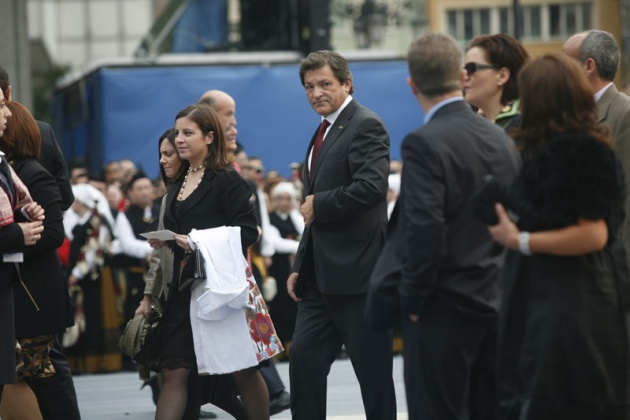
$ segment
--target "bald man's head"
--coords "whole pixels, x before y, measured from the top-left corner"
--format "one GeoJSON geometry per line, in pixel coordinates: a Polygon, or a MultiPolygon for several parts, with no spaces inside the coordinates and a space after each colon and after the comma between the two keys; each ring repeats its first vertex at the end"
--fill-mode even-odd
{"type": "Polygon", "coordinates": [[[233,153],[236,148],[236,140],[237,134],[235,112],[235,102],[233,98],[225,92],[218,90],[209,90],[200,97],[199,102],[211,106],[217,114],[222,127],[227,146],[229,151],[233,153]]]}
{"type": "Polygon", "coordinates": [[[563,52],[576,60],[580,61],[581,52],[582,44],[587,35],[585,31],[572,36],[563,44],[562,49],[563,52]]]}

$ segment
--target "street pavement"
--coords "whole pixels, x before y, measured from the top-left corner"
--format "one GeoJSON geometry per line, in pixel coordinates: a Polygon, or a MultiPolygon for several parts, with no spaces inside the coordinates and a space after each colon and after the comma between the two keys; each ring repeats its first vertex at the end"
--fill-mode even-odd
{"type": "MultiPolygon", "coordinates": [[[[84,375],[74,376],[81,413],[84,420],[149,420],[154,418],[155,410],[149,387],[140,390],[141,382],[136,373],[122,372],[118,373],[84,375]]],[[[328,380],[328,395],[327,420],[360,420],[365,418],[358,384],[349,359],[340,359],[333,364],[328,380]]],[[[407,420],[402,365],[402,356],[398,355],[394,357],[394,378],[398,407],[398,420],[407,420]]],[[[278,370],[289,392],[288,362],[277,363],[278,370]]],[[[202,410],[215,412],[220,420],[233,419],[230,415],[211,405],[205,405],[202,410]]],[[[289,420],[291,416],[288,410],[272,417],[273,420],[289,420]]]]}

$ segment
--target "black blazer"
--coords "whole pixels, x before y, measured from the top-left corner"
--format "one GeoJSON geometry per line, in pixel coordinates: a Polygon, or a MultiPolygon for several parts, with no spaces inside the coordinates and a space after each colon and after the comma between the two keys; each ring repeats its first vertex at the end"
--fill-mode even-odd
{"type": "MultiPolygon", "coordinates": [[[[15,383],[15,330],[14,311],[12,287],[12,282],[14,267],[14,263],[4,263],[1,257],[4,252],[22,252],[24,249],[24,237],[21,229],[16,222],[0,228],[0,385],[3,384],[15,383]]],[[[0,170],[8,180],[12,180],[7,161],[3,158],[0,164],[0,170]]],[[[3,182],[0,182],[1,187],[6,191],[6,187],[3,182]]]]}
{"type": "Polygon", "coordinates": [[[68,293],[61,264],[57,252],[64,239],[63,217],[60,206],[61,196],[56,182],[52,175],[34,159],[14,161],[14,170],[29,190],[32,197],[45,211],[44,229],[41,239],[34,245],[24,247],[24,263],[20,264],[21,277],[39,308],[38,312],[24,289],[20,284],[14,284],[14,292],[16,319],[16,336],[21,338],[62,332],[73,323],[68,293]]]}
{"type": "MultiPolygon", "coordinates": [[[[314,194],[314,209],[315,219],[311,226],[305,229],[292,271],[299,273],[297,291],[299,295],[305,281],[315,280],[319,290],[324,293],[338,295],[366,293],[371,271],[384,243],[387,222],[386,207],[387,179],[389,171],[389,136],[381,119],[372,111],[360,105],[356,100],[352,100],[340,114],[330,129],[319,152],[311,180],[308,164],[304,171],[305,195],[314,194]]],[[[315,132],[308,147],[306,162],[316,136],[315,132]]]]}
{"type": "Polygon", "coordinates": [[[61,210],[64,211],[70,207],[74,199],[70,182],[68,170],[63,154],[56,140],[52,127],[47,123],[40,121],[36,121],[41,135],[41,150],[39,162],[56,180],[61,196],[61,210]]]}
{"type": "Polygon", "coordinates": [[[519,158],[512,141],[502,129],[474,113],[464,101],[457,101],[441,107],[426,125],[407,135],[402,144],[403,169],[401,191],[397,204],[397,231],[392,240],[396,241],[402,267],[402,283],[399,288],[403,313],[420,314],[428,299],[435,293],[445,297],[461,310],[483,316],[495,316],[498,310],[500,295],[499,276],[504,260],[504,249],[493,242],[485,224],[473,214],[472,197],[482,184],[485,175],[490,174],[509,185],[517,173],[519,166],[519,158]]]}
{"type": "MultiPolygon", "coordinates": [[[[247,252],[247,248],[257,240],[258,234],[253,204],[250,202],[251,190],[246,181],[233,169],[229,167],[222,171],[216,171],[206,170],[202,181],[186,200],[180,203],[177,209],[173,211],[174,200],[178,197],[183,180],[176,182],[169,188],[164,215],[164,227],[179,234],[189,234],[193,228],[200,230],[224,226],[239,226],[241,230],[241,238],[244,256],[247,252]]],[[[176,261],[181,258],[181,248],[174,247],[176,261]]]]}

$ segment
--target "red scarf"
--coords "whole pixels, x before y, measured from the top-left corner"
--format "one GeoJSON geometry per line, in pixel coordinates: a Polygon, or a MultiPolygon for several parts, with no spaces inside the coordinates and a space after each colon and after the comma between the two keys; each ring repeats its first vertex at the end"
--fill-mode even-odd
{"type": "Polygon", "coordinates": [[[0,228],[4,227],[14,222],[14,212],[20,209],[33,201],[27,188],[14,172],[13,168],[9,165],[7,165],[10,171],[10,175],[13,182],[15,192],[16,202],[12,204],[9,196],[3,188],[0,188],[0,228]]]}

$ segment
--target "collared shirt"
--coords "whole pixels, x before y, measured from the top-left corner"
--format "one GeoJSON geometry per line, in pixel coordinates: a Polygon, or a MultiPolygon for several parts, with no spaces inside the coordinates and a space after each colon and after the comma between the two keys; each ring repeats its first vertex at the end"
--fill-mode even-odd
{"type": "Polygon", "coordinates": [[[433,117],[438,110],[444,106],[457,101],[462,101],[465,99],[461,96],[457,96],[455,97],[449,98],[442,101],[438,103],[426,114],[424,118],[424,122],[425,124],[429,122],[433,117]]]}
{"type": "MultiPolygon", "coordinates": [[[[352,95],[348,95],[348,96],[339,108],[334,112],[330,114],[326,117],[322,117],[321,121],[322,123],[325,118],[330,124],[326,131],[324,135],[324,142],[326,136],[340,114],[345,108],[353,99],[352,95]]],[[[308,157],[307,161],[309,166],[309,172],[310,170],[310,165],[313,148],[311,147],[308,157]]]]}
{"type": "Polygon", "coordinates": [[[598,102],[601,98],[603,95],[613,83],[611,82],[608,84],[596,93],[595,94],[594,99],[595,97],[595,102],[598,102]]]}

